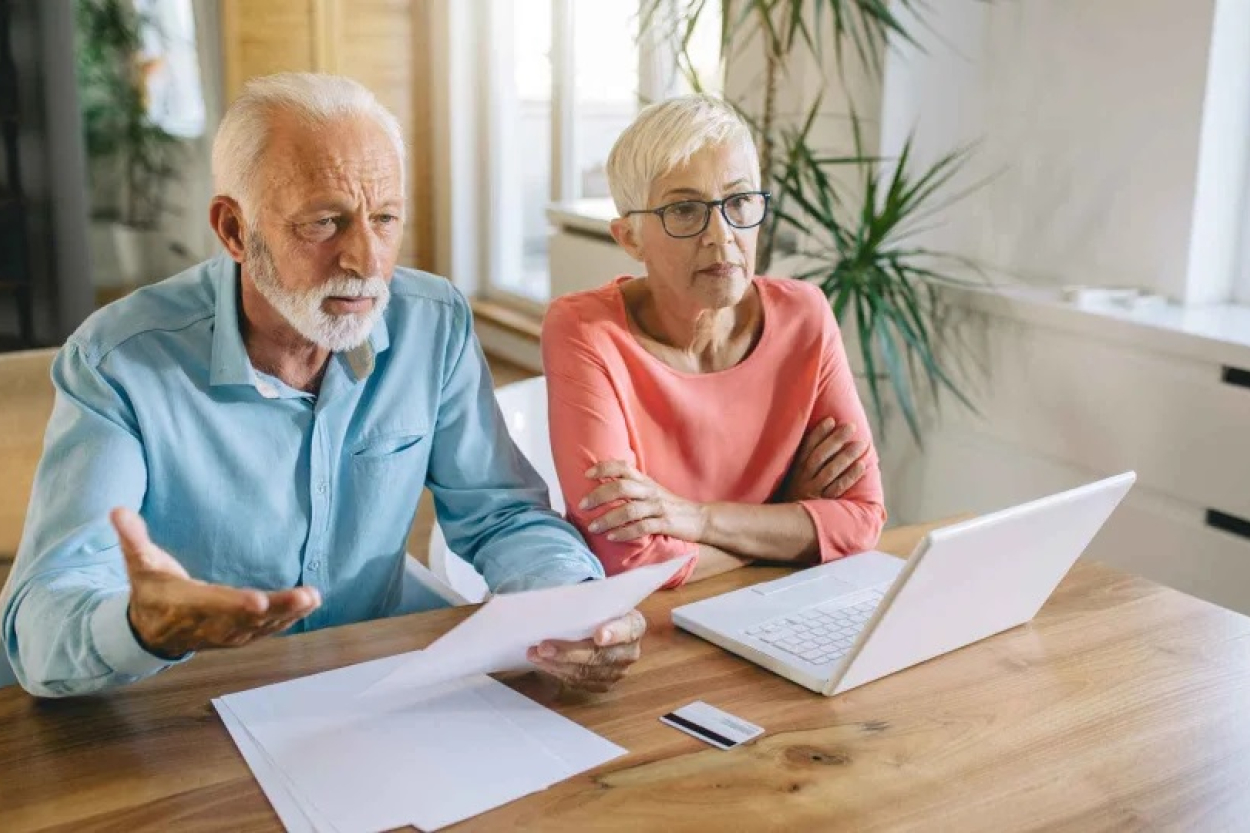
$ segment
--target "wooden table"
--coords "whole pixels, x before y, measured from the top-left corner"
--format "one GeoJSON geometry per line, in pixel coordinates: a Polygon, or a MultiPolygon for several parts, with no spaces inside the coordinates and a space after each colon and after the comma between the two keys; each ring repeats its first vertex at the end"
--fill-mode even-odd
{"type": "MultiPolygon", "coordinates": [[[[1092,564],[1079,564],[1033,623],[832,699],[822,698],[680,631],[670,624],[671,607],[779,574],[776,569],[748,568],[647,600],[643,608],[652,625],[640,664],[611,695],[578,701],[529,674],[513,685],[631,751],[620,760],[462,824],[470,830],[730,830],[925,829],[949,830],[1250,829],[1250,620],[1169,589],[1092,564]],[[765,727],[768,733],[753,745],[722,753],[657,722],[658,715],[700,698],[765,727]]],[[[15,687],[0,691],[0,830],[60,829],[273,830],[279,823],[210,705],[215,696],[425,646],[469,612],[456,609],[272,640],[246,649],[208,654],[126,691],[73,701],[35,701],[15,687]]],[[[921,532],[914,528],[888,532],[881,548],[907,553],[921,532]]]]}

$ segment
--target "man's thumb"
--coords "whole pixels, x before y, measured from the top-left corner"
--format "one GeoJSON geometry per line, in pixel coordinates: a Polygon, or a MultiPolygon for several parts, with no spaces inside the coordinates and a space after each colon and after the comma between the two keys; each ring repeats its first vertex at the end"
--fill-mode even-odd
{"type": "Polygon", "coordinates": [[[110,514],[110,519],[117,533],[129,572],[161,570],[167,567],[163,553],[151,542],[146,524],[138,514],[126,507],[117,507],[110,514]]]}

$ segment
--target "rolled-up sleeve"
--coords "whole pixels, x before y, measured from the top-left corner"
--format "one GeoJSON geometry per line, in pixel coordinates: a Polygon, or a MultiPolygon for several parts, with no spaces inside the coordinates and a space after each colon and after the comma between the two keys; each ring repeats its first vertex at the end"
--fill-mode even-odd
{"type": "MultiPolygon", "coordinates": [[[[697,545],[666,535],[646,535],[630,541],[611,541],[602,533],[590,533],[589,523],[621,503],[616,502],[588,511],[580,510],[580,502],[599,484],[585,475],[597,463],[619,459],[636,466],[638,461],[632,446],[624,412],[601,356],[589,341],[578,317],[558,300],[551,305],[544,321],[542,337],[543,364],[547,379],[549,428],[552,450],[568,518],[584,536],[610,576],[641,566],[697,554],[697,545]]],[[[682,584],[694,570],[698,559],[694,558],[665,585],[670,588],[682,584]]]]}
{"type": "Polygon", "coordinates": [[[508,592],[569,584],[604,576],[603,570],[575,529],[551,509],[546,485],[511,439],[495,398],[489,370],[475,335],[467,302],[457,293],[454,308],[453,334],[443,361],[443,384],[426,484],[433,494],[438,518],[450,548],[475,566],[493,592],[508,592]]]}
{"type": "Polygon", "coordinates": [[[85,694],[134,682],[172,664],[146,652],[136,640],[126,619],[130,587],[116,536],[107,517],[110,509],[120,505],[139,511],[146,490],[147,472],[142,441],[126,399],[82,346],[71,340],[55,358],[52,375],[56,397],[35,482],[18,557],[1,601],[4,648],[20,684],[37,697],[85,694]]]}

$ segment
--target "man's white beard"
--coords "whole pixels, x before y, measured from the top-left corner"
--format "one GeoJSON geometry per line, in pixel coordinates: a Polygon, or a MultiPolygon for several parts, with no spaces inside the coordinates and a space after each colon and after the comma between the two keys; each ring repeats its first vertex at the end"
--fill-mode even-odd
{"type": "Polygon", "coordinates": [[[250,275],[260,293],[296,331],[313,343],[332,352],[346,352],[364,343],[389,302],[389,289],[386,281],[379,276],[360,278],[348,275],[341,275],[308,289],[295,291],[287,289],[280,282],[271,252],[257,230],[251,230],[247,237],[245,261],[250,275]],[[324,301],[331,297],[371,297],[376,299],[371,309],[366,312],[337,315],[326,312],[322,307],[324,301]]]}

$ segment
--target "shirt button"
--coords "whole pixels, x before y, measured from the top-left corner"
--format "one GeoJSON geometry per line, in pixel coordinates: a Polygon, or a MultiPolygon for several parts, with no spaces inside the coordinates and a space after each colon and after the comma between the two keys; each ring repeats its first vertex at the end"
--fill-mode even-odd
{"type": "Polygon", "coordinates": [[[326,494],[327,490],[327,485],[325,481],[319,481],[316,485],[316,490],[317,494],[322,495],[326,494]]]}
{"type": "Polygon", "coordinates": [[[313,560],[308,564],[309,569],[315,571],[320,569],[321,562],[317,560],[313,560]]]}

